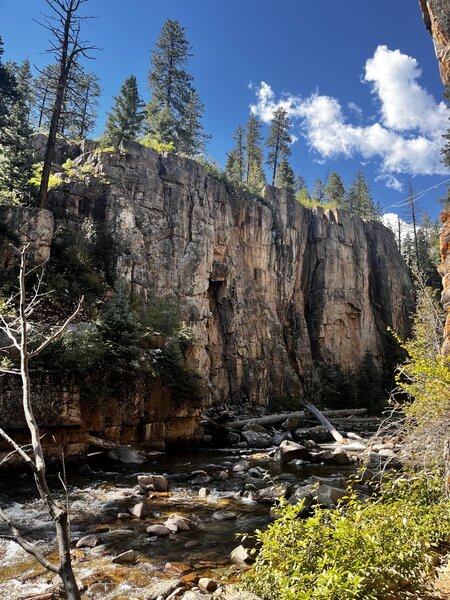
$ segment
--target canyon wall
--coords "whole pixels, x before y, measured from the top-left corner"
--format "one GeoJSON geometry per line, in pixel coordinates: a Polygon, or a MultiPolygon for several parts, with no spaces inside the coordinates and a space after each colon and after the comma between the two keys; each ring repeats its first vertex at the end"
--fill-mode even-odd
{"type": "Polygon", "coordinates": [[[343,210],[308,209],[300,205],[292,194],[267,186],[263,199],[233,192],[196,162],[171,155],[163,156],[136,143],[129,143],[123,152],[105,152],[88,147],[74,163],[91,174],[88,181],[69,181],[50,194],[49,207],[57,219],[78,219],[90,216],[105,228],[114,246],[119,249],[114,265],[115,277],[126,281],[134,292],[145,298],[175,296],[181,301],[184,321],[192,328],[194,340],[188,359],[208,383],[207,404],[226,402],[265,406],[273,399],[313,397],[317,384],[315,360],[336,364],[346,369],[357,369],[367,351],[380,363],[383,357],[383,339],[388,325],[404,336],[408,330],[408,316],[413,306],[412,287],[407,268],[398,252],[392,232],[377,222],[365,222],[343,210]]]}

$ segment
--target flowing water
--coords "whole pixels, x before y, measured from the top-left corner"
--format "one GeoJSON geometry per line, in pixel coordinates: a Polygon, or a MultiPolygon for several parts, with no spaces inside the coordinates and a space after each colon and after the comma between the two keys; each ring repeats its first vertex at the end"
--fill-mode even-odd
{"type": "MultiPolygon", "coordinates": [[[[288,465],[284,471],[264,452],[212,451],[207,450],[175,455],[162,455],[142,465],[125,466],[96,462],[88,474],[68,476],[72,540],[90,533],[121,529],[121,539],[110,541],[95,548],[74,550],[76,577],[86,586],[91,585],[88,597],[105,600],[141,600],[144,596],[143,589],[156,579],[177,576],[163,569],[167,562],[188,563],[196,575],[232,581],[236,573],[230,563],[230,551],[240,543],[239,535],[268,525],[270,506],[254,503],[251,491],[245,491],[244,478],[232,472],[232,465],[244,458],[267,471],[267,487],[272,481],[297,483],[313,475],[327,476],[337,471],[346,472],[343,468],[312,465],[296,467],[288,465]],[[153,494],[149,504],[152,513],[143,520],[121,520],[117,513],[124,513],[146,497],[137,486],[137,474],[167,474],[171,481],[170,494],[153,494]],[[197,525],[190,531],[173,534],[166,538],[150,538],[145,530],[150,524],[162,523],[172,513],[188,517],[197,525]],[[191,473],[201,468],[213,477],[208,486],[212,493],[205,499],[199,499],[198,492],[200,485],[193,485],[191,473]],[[113,557],[128,549],[137,550],[139,562],[131,567],[111,563],[113,557]],[[217,520],[217,511],[231,511],[238,516],[231,520],[217,520]],[[225,470],[230,474],[227,480],[220,480],[217,474],[225,470]]],[[[35,540],[43,552],[51,551],[53,539],[52,524],[40,501],[36,500],[36,491],[32,479],[24,475],[11,481],[0,481],[0,504],[27,536],[35,540]]],[[[1,539],[0,544],[0,598],[15,600],[45,590],[53,578],[12,541],[1,539]]],[[[56,475],[50,479],[51,489],[58,489],[62,499],[62,487],[56,475]]]]}

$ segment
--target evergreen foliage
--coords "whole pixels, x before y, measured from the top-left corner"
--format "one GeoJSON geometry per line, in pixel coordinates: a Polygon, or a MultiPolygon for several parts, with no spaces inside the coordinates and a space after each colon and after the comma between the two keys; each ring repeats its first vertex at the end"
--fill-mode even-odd
{"type": "Polygon", "coordinates": [[[152,95],[150,102],[147,106],[147,123],[151,136],[159,142],[164,144],[173,143],[176,151],[183,152],[192,156],[203,151],[207,136],[203,133],[201,118],[204,108],[197,93],[192,86],[192,77],[186,70],[187,62],[190,55],[190,46],[185,34],[185,29],[178,21],[167,19],[162,28],[154,49],[151,54],[151,68],[148,79],[152,95]]]}
{"type": "Polygon", "coordinates": [[[377,211],[364,175],[361,171],[358,171],[347,193],[345,204],[352,214],[355,214],[361,218],[370,220],[377,218],[377,211]]]}
{"type": "Polygon", "coordinates": [[[331,172],[328,178],[327,183],[324,188],[324,192],[327,203],[332,203],[339,207],[343,205],[345,200],[345,189],[341,179],[339,175],[335,172],[331,172]]]}
{"type": "Polygon", "coordinates": [[[269,149],[267,160],[267,165],[272,168],[272,185],[275,185],[276,177],[279,164],[283,153],[286,158],[291,155],[290,144],[292,143],[292,139],[289,133],[290,125],[290,121],[286,110],[280,107],[274,111],[270,127],[269,135],[266,142],[266,145],[269,149]]]}
{"type": "Polygon", "coordinates": [[[233,137],[235,144],[234,148],[227,155],[227,159],[225,169],[225,173],[230,180],[243,183],[246,169],[246,158],[245,135],[244,127],[240,126],[236,130],[233,137]]]}
{"type": "Polygon", "coordinates": [[[325,198],[325,186],[323,182],[320,178],[317,178],[314,182],[313,189],[311,194],[311,198],[314,202],[318,204],[322,204],[324,202],[325,198]]]}
{"type": "Polygon", "coordinates": [[[108,115],[104,136],[105,141],[117,147],[121,142],[126,141],[135,140],[140,134],[144,117],[144,105],[139,96],[136,77],[133,75],[126,79],[121,88],[119,94],[115,99],[115,104],[112,110],[108,115]]]}
{"type": "Polygon", "coordinates": [[[295,192],[295,176],[293,171],[287,159],[285,151],[282,151],[281,157],[277,171],[275,182],[276,187],[287,190],[293,193],[295,192]]]}
{"type": "Polygon", "coordinates": [[[246,125],[246,138],[245,142],[246,160],[246,170],[245,181],[249,189],[255,193],[260,193],[266,181],[263,166],[263,155],[261,147],[262,138],[260,130],[261,125],[256,115],[250,114],[249,118],[246,125]]]}
{"type": "Polygon", "coordinates": [[[30,138],[31,130],[28,123],[29,115],[29,99],[26,95],[26,89],[23,69],[18,81],[13,70],[17,65],[11,64],[5,67],[1,62],[1,56],[3,52],[2,44],[0,38],[0,203],[12,203],[22,201],[30,191],[30,187],[28,181],[32,173],[32,150],[30,138]]]}
{"type": "Polygon", "coordinates": [[[295,189],[296,193],[300,193],[303,189],[307,189],[307,186],[305,178],[300,174],[298,174],[295,181],[295,189]]]}

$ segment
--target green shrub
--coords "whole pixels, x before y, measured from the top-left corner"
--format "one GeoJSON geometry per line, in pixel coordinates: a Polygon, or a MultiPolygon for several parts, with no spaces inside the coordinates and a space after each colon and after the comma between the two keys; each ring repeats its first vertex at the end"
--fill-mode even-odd
{"type": "Polygon", "coordinates": [[[301,506],[284,505],[281,509],[281,517],[264,532],[256,531],[256,538],[260,548],[254,567],[242,576],[243,586],[267,600],[377,600],[390,598],[399,600],[425,591],[427,582],[425,576],[429,571],[441,544],[450,541],[450,503],[445,498],[441,479],[436,475],[424,474],[414,479],[399,479],[384,484],[380,494],[375,500],[361,501],[350,491],[347,504],[331,510],[316,508],[312,516],[304,520],[299,518],[301,506]]]}
{"type": "Polygon", "coordinates": [[[164,384],[172,390],[173,397],[177,401],[181,401],[185,400],[192,401],[199,401],[201,394],[201,377],[195,370],[185,366],[184,361],[179,342],[177,339],[172,339],[164,348],[162,353],[158,359],[156,367],[164,384]]]}
{"type": "Polygon", "coordinates": [[[152,149],[156,151],[161,154],[166,152],[171,153],[175,152],[175,146],[173,142],[165,143],[159,142],[154,138],[148,135],[138,141],[140,144],[144,146],[152,149]]]}
{"type": "Polygon", "coordinates": [[[179,301],[175,298],[168,297],[164,298],[155,296],[147,301],[143,301],[138,298],[133,299],[132,308],[136,313],[143,328],[145,328],[153,332],[157,332],[167,337],[176,336],[181,322],[181,311],[179,301]]]}

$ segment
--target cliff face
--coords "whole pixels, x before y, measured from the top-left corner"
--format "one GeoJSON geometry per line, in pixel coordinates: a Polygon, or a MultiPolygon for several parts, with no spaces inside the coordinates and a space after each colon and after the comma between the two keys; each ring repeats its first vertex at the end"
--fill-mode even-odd
{"type": "Polygon", "coordinates": [[[127,281],[133,290],[144,297],[175,296],[180,299],[185,321],[192,327],[195,340],[188,359],[209,384],[208,403],[227,402],[267,405],[269,399],[300,398],[313,391],[316,382],[313,361],[317,359],[350,368],[359,366],[365,352],[370,351],[379,362],[383,352],[382,338],[387,324],[404,336],[408,328],[408,315],[413,305],[412,288],[407,270],[397,250],[393,234],[378,222],[367,223],[340,210],[310,210],[302,207],[289,193],[268,187],[264,198],[238,198],[222,183],[207,176],[204,169],[193,161],[171,156],[165,157],[131,142],[122,154],[96,151],[83,154],[75,161],[86,166],[110,184],[67,183],[50,195],[49,208],[57,218],[93,216],[94,221],[105,226],[116,248],[120,248],[114,268],[116,276],[127,281]]]}
{"type": "Polygon", "coordinates": [[[423,18],[425,25],[432,36],[436,54],[439,64],[441,77],[444,85],[450,85],[450,0],[419,0],[420,7],[422,11],[423,18]]]}
{"type": "MultiPolygon", "coordinates": [[[[432,36],[437,58],[439,62],[441,78],[444,85],[450,86],[450,0],[419,0],[425,25],[432,36]]],[[[445,355],[450,355],[450,209],[448,208],[441,213],[442,228],[440,238],[441,264],[439,270],[442,276],[443,289],[442,300],[443,305],[448,314],[444,330],[444,341],[441,352],[445,355]]]]}

